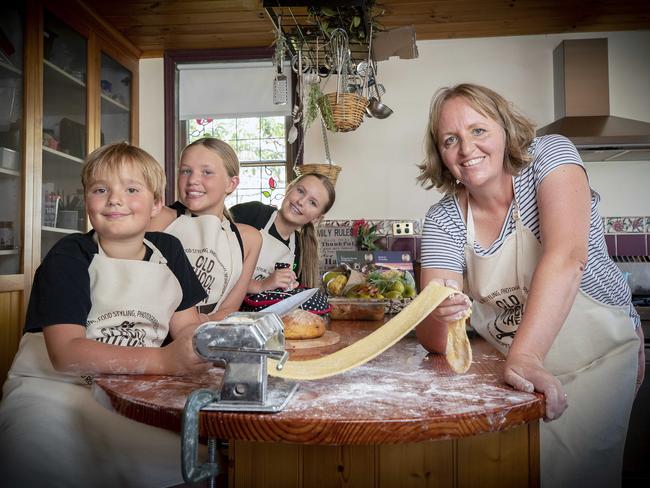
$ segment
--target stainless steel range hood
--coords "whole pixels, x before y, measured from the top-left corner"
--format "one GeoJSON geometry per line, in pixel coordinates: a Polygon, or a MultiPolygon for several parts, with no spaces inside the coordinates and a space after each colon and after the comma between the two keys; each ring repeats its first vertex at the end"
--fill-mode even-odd
{"type": "Polygon", "coordinates": [[[538,130],[536,135],[551,134],[561,134],[567,137],[577,146],[584,161],[621,161],[650,160],[650,123],[610,115],[609,96],[608,51],[607,39],[564,40],[553,52],[554,72],[554,96],[556,121],[538,130]]]}

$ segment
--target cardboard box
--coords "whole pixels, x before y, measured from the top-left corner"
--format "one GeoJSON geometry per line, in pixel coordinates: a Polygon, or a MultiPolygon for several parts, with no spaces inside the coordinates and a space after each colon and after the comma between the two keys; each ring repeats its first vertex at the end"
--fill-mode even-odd
{"type": "Polygon", "coordinates": [[[410,25],[391,29],[378,33],[373,41],[373,51],[376,62],[387,60],[393,56],[399,56],[400,59],[411,59],[418,58],[418,51],[416,43],[416,35],[414,25],[410,25]]]}

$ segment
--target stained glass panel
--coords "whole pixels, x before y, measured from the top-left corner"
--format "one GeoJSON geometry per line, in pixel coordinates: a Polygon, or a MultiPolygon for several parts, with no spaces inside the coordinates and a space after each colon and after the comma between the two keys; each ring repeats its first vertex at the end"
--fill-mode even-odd
{"type": "Polygon", "coordinates": [[[228,142],[236,152],[240,161],[240,183],[236,191],[225,200],[227,206],[250,201],[260,201],[267,204],[279,205],[284,196],[286,185],[286,142],[284,117],[249,117],[236,119],[202,119],[188,121],[188,140],[191,142],[202,137],[213,136],[228,142]]]}

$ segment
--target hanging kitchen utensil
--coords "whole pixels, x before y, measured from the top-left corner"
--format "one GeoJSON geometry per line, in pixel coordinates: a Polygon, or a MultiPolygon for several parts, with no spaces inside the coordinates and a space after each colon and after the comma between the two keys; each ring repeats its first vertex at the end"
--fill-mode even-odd
{"type": "MultiPolygon", "coordinates": [[[[382,119],[386,118],[392,114],[393,110],[389,107],[381,102],[382,89],[385,92],[383,85],[379,84],[376,79],[377,69],[376,63],[372,55],[372,35],[371,36],[369,43],[368,68],[366,75],[366,88],[368,96],[368,103],[365,110],[367,116],[382,119]]],[[[372,33],[372,23],[370,31],[372,33]]]]}
{"type": "Polygon", "coordinates": [[[348,42],[348,38],[347,34],[343,29],[337,28],[332,31],[330,39],[330,48],[334,61],[334,68],[337,74],[337,80],[336,101],[338,102],[343,84],[344,72],[347,73],[347,66],[350,52],[348,42]]]}
{"type": "Polygon", "coordinates": [[[281,17],[278,17],[278,26],[276,34],[274,59],[274,63],[276,71],[273,83],[273,103],[276,105],[285,105],[288,101],[288,80],[286,76],[283,72],[284,58],[284,52],[286,48],[286,41],[281,29],[281,17]]]}
{"type": "Polygon", "coordinates": [[[276,105],[285,105],[288,101],[288,81],[286,75],[283,74],[280,66],[273,81],[273,103],[276,105]]]}

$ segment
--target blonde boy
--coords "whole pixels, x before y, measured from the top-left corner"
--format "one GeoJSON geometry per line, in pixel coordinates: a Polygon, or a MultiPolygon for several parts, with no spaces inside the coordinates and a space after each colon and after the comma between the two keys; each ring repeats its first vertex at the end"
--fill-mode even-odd
{"type": "Polygon", "coordinates": [[[178,435],[128,420],[101,406],[92,395],[89,385],[94,374],[178,374],[206,370],[210,365],[195,355],[191,343],[192,333],[199,320],[195,305],[206,296],[178,240],[167,234],[144,231],[152,217],[161,211],[165,176],[159,164],[145,151],[124,142],[101,147],[89,155],[82,173],[86,211],[93,229],[85,234],[71,234],[57,242],[36,272],[28,309],[23,338],[4,387],[4,398],[0,408],[0,472],[7,473],[8,486],[163,486],[180,482],[180,456],[178,435]]]}

